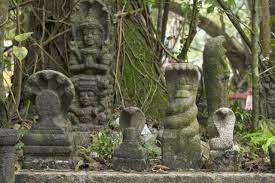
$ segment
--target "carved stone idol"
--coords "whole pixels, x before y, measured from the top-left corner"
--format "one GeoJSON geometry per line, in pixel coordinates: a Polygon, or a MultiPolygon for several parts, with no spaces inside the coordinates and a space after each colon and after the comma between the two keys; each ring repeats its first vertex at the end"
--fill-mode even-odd
{"type": "Polygon", "coordinates": [[[119,121],[121,129],[123,133],[123,141],[121,145],[114,151],[113,156],[113,169],[118,170],[130,170],[143,171],[147,166],[147,156],[144,148],[140,144],[140,136],[143,129],[145,125],[145,117],[141,110],[135,107],[128,107],[123,110],[120,116],[120,120],[119,121]]]}
{"type": "Polygon", "coordinates": [[[50,70],[44,70],[34,74],[28,79],[24,89],[24,92],[29,99],[35,104],[39,117],[38,122],[34,123],[29,133],[26,134],[23,139],[24,145],[24,157],[23,168],[28,169],[70,169],[73,165],[73,161],[72,157],[74,152],[70,123],[67,117],[67,112],[75,94],[73,85],[69,78],[58,72],[50,70]]]}
{"type": "Polygon", "coordinates": [[[210,139],[209,143],[210,149],[210,159],[213,163],[214,169],[224,171],[233,171],[238,169],[238,155],[239,153],[236,147],[238,147],[233,145],[233,134],[235,123],[235,116],[232,110],[228,108],[221,108],[214,112],[213,118],[214,124],[217,130],[219,135],[217,137],[210,139]]]}
{"type": "Polygon", "coordinates": [[[14,174],[15,168],[15,162],[16,158],[15,151],[15,144],[18,142],[19,138],[19,134],[17,130],[11,129],[1,129],[0,127],[0,182],[3,183],[11,183],[15,182],[15,178],[14,174]]]}
{"type": "Polygon", "coordinates": [[[197,107],[195,103],[200,77],[199,71],[197,67],[191,64],[185,63],[178,64],[173,64],[166,67],[165,75],[166,79],[169,98],[169,102],[164,123],[164,130],[162,140],[162,158],[163,164],[173,169],[182,168],[180,169],[191,168],[200,168],[202,164],[201,155],[201,149],[199,131],[199,125],[197,121],[197,107]]]}
{"type": "Polygon", "coordinates": [[[69,69],[72,75],[71,80],[72,80],[76,90],[76,98],[69,110],[69,115],[70,119],[73,124],[76,131],[88,131],[104,125],[110,112],[110,107],[112,100],[111,101],[113,90],[112,85],[113,79],[111,74],[111,70],[113,55],[114,54],[112,40],[111,18],[108,5],[107,7],[103,0],[80,0],[74,14],[71,17],[73,23],[72,26],[73,40],[71,43],[71,49],[69,69]]]}
{"type": "Polygon", "coordinates": [[[205,88],[207,103],[208,113],[207,130],[207,134],[209,138],[211,138],[217,135],[215,128],[213,123],[212,116],[215,111],[221,107],[228,106],[228,94],[229,78],[230,74],[229,65],[227,58],[225,54],[225,50],[223,44],[225,40],[223,36],[219,36],[217,37],[208,39],[205,45],[203,56],[203,72],[205,88]]]}

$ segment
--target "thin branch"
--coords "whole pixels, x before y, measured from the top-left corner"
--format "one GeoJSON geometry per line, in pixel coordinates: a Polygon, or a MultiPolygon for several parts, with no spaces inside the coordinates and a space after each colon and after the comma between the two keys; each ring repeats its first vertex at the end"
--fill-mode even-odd
{"type": "Polygon", "coordinates": [[[198,0],[194,0],[193,3],[193,7],[192,11],[191,20],[189,27],[189,33],[187,38],[182,49],[180,55],[179,53],[178,57],[181,61],[182,62],[186,61],[187,57],[187,54],[190,46],[197,32],[197,30],[198,14],[199,10],[198,9],[198,5],[199,1],[198,0]]]}
{"type": "Polygon", "coordinates": [[[33,2],[34,1],[36,0],[28,0],[26,1],[25,1],[21,3],[17,4],[17,5],[10,8],[9,7],[9,11],[14,10],[18,7],[22,7],[27,5],[33,2]]]}
{"type": "Polygon", "coordinates": [[[252,47],[252,44],[250,40],[246,34],[245,33],[240,24],[238,20],[239,20],[235,15],[228,5],[222,0],[217,0],[217,1],[222,8],[225,12],[228,18],[229,18],[231,22],[237,30],[241,36],[242,38],[250,49],[251,51],[252,47]]]}

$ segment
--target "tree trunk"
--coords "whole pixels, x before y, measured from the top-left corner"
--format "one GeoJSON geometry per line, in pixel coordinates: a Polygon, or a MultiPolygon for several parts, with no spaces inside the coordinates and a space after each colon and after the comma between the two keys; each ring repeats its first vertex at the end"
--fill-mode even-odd
{"type": "Polygon", "coordinates": [[[9,1],[7,0],[1,0],[0,3],[0,13],[1,11],[0,18],[0,100],[4,101],[6,97],[5,92],[3,76],[4,66],[3,56],[4,48],[5,29],[5,24],[8,19],[8,9],[9,1]]]}
{"type": "Polygon", "coordinates": [[[251,18],[252,26],[252,32],[251,36],[252,44],[251,52],[252,50],[252,61],[251,59],[252,68],[251,66],[252,72],[252,79],[253,103],[252,117],[253,123],[253,128],[255,131],[258,127],[259,115],[259,78],[258,59],[258,42],[259,38],[258,31],[258,0],[252,0],[251,18]]]}
{"type": "Polygon", "coordinates": [[[270,51],[271,39],[271,35],[270,18],[269,1],[270,0],[261,0],[260,3],[260,38],[261,50],[264,57],[269,57],[270,51]]]}
{"type": "Polygon", "coordinates": [[[4,102],[6,98],[6,94],[4,86],[4,81],[3,77],[4,65],[3,57],[4,49],[5,29],[5,24],[8,19],[8,9],[9,1],[7,0],[1,0],[0,3],[0,13],[1,11],[0,18],[0,128],[2,127],[6,127],[7,125],[8,119],[7,114],[6,107],[4,102]]]}

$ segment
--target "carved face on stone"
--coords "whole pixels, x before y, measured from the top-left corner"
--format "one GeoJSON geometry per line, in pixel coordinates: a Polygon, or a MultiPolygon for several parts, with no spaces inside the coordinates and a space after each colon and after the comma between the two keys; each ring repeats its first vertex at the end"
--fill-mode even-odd
{"type": "Polygon", "coordinates": [[[90,27],[86,27],[83,31],[83,38],[84,44],[85,46],[94,47],[98,47],[98,48],[102,47],[103,41],[103,31],[99,28],[101,27],[95,26],[94,27],[88,26],[90,27]]]}
{"type": "Polygon", "coordinates": [[[175,98],[187,98],[193,95],[191,94],[194,93],[196,90],[196,85],[195,87],[193,82],[192,84],[189,78],[179,78],[177,82],[176,80],[176,85],[177,91],[175,95],[175,98]]]}
{"type": "Polygon", "coordinates": [[[95,92],[90,91],[86,91],[84,92],[80,92],[79,95],[79,99],[81,106],[85,107],[92,106],[94,105],[94,101],[96,96],[94,93],[95,92]]]}

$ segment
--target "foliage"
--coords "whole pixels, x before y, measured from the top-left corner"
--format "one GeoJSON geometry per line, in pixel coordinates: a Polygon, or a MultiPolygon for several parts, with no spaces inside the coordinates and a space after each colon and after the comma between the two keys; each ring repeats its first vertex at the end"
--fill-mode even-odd
{"type": "Polygon", "coordinates": [[[148,157],[151,159],[160,158],[161,154],[161,150],[159,146],[158,148],[157,144],[160,144],[160,141],[159,140],[153,140],[151,143],[150,141],[143,144],[143,146],[146,150],[148,153],[148,157]]]}
{"type": "Polygon", "coordinates": [[[251,118],[252,116],[250,111],[246,111],[242,106],[241,102],[239,101],[235,101],[231,107],[231,108],[235,114],[236,118],[236,123],[235,128],[234,130],[235,134],[243,134],[250,130],[251,122],[251,118]]]}
{"type": "Polygon", "coordinates": [[[107,155],[111,155],[114,149],[119,145],[121,141],[121,137],[120,133],[117,132],[112,130],[109,126],[106,127],[98,131],[96,134],[92,135],[92,142],[90,146],[88,148],[90,152],[96,152],[100,155],[105,156],[107,155]]]}
{"type": "Polygon", "coordinates": [[[273,133],[269,130],[268,123],[268,119],[267,119],[263,117],[262,118],[259,122],[260,126],[259,130],[258,130],[255,132],[244,135],[244,138],[248,139],[250,144],[255,147],[260,148],[266,153],[268,152],[268,148],[271,144],[275,144],[275,137],[273,133]]]}
{"type": "Polygon", "coordinates": [[[130,105],[139,107],[143,111],[147,117],[151,117],[155,119],[163,119],[167,102],[167,96],[160,78],[164,76],[158,75],[163,73],[157,73],[156,67],[159,67],[158,63],[158,57],[154,49],[153,41],[150,36],[145,34],[143,30],[147,28],[142,24],[136,20],[132,19],[132,17],[127,18],[123,19],[123,32],[125,33],[123,37],[122,52],[119,57],[121,57],[120,62],[123,63],[121,74],[119,81],[121,88],[122,97],[126,106],[130,105]]]}
{"type": "Polygon", "coordinates": [[[234,112],[236,117],[235,134],[239,137],[244,138],[245,141],[242,142],[243,148],[246,148],[243,146],[249,146],[250,148],[251,153],[258,153],[262,151],[266,153],[268,150],[268,146],[272,144],[275,144],[275,137],[273,133],[270,130],[268,126],[269,120],[262,116],[259,122],[260,126],[259,130],[258,130],[254,132],[250,132],[252,123],[251,121],[252,116],[250,111],[247,111],[242,107],[240,101],[236,102],[232,105],[232,109],[234,112]]]}

